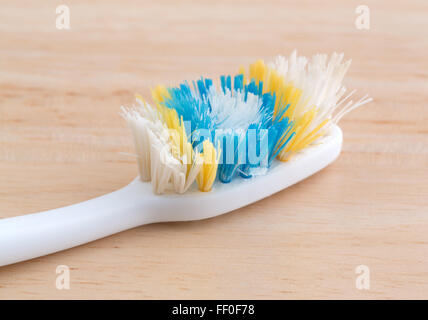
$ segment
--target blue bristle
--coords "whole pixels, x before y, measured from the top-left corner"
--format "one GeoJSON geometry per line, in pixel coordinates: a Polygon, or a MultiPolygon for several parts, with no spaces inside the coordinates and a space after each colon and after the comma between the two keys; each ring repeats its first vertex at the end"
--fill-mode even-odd
{"type": "Polygon", "coordinates": [[[206,97],[207,95],[207,89],[203,80],[204,79],[199,79],[201,80],[197,80],[197,88],[201,97],[206,97]]]}
{"type": "Polygon", "coordinates": [[[172,108],[176,110],[179,118],[183,118],[184,122],[190,122],[192,130],[196,128],[211,128],[211,119],[209,116],[210,107],[209,103],[207,99],[203,99],[201,93],[199,98],[193,96],[189,84],[186,82],[179,86],[179,88],[169,88],[168,90],[172,98],[167,100],[163,104],[169,108],[172,108]]]}
{"type": "Polygon", "coordinates": [[[249,94],[257,96],[260,102],[258,122],[249,123],[245,132],[240,128],[230,128],[220,136],[215,136],[214,132],[222,124],[211,116],[211,99],[213,92],[217,92],[215,88],[209,89],[214,85],[212,80],[208,78],[202,78],[193,83],[193,89],[189,85],[187,81],[174,88],[168,88],[171,98],[162,103],[167,107],[175,109],[179,117],[185,120],[186,132],[192,132],[190,139],[193,147],[201,152],[202,142],[208,139],[212,141],[216,147],[220,147],[220,162],[218,166],[218,179],[224,183],[228,183],[238,174],[244,178],[251,178],[253,169],[260,167],[269,167],[274,159],[287,145],[295,133],[290,133],[294,124],[284,115],[289,106],[280,102],[278,110],[282,110],[274,117],[276,98],[275,94],[263,93],[263,82],[252,79],[248,84],[244,83],[244,77],[242,73],[233,77],[233,90],[232,86],[232,79],[230,75],[220,77],[221,89],[225,95],[229,90],[233,97],[241,99],[247,102],[249,94]],[[224,139],[229,139],[233,142],[232,155],[225,146],[224,139]],[[249,136],[249,130],[255,130],[250,134],[255,134],[257,143],[250,143],[249,136]],[[261,143],[268,138],[267,150],[261,148],[261,143]],[[209,129],[204,133],[196,129],[209,129]],[[235,96],[242,91],[243,97],[235,96]],[[254,157],[257,159],[250,159],[249,153],[254,157]],[[250,163],[250,160],[255,160],[255,163],[250,163]],[[187,127],[190,122],[191,129],[187,127]]]}
{"type": "Polygon", "coordinates": [[[234,90],[237,91],[242,91],[243,89],[243,74],[239,74],[234,77],[234,90]]]}
{"type": "Polygon", "coordinates": [[[247,88],[247,92],[250,93],[255,94],[253,95],[258,95],[259,92],[258,87],[256,84],[254,79],[248,84],[247,88]]]}
{"type": "Polygon", "coordinates": [[[211,86],[212,86],[213,82],[211,79],[207,78],[205,80],[205,86],[208,91],[211,86]]]}
{"type": "Polygon", "coordinates": [[[220,78],[221,83],[221,87],[224,94],[226,91],[226,78],[223,74],[220,78]]]}
{"type": "Polygon", "coordinates": [[[251,168],[255,168],[260,166],[264,160],[268,157],[268,154],[265,154],[265,151],[260,148],[261,144],[264,143],[264,139],[266,139],[266,131],[261,130],[261,123],[252,123],[249,127],[246,133],[246,146],[245,163],[240,166],[239,171],[240,176],[244,178],[251,178],[251,168]],[[251,139],[250,132],[256,135],[256,144],[250,144],[251,139]],[[253,155],[261,160],[253,163],[252,159],[250,159],[250,155],[253,155]]]}
{"type": "Polygon", "coordinates": [[[231,77],[229,74],[226,79],[226,83],[227,89],[231,90],[230,91],[232,90],[231,81],[231,77]]]}
{"type": "MultiPolygon", "coordinates": [[[[254,153],[262,159],[267,159],[267,166],[270,166],[273,160],[283,149],[291,139],[295,133],[287,137],[288,130],[291,130],[293,123],[286,117],[281,119],[286,111],[289,107],[289,105],[283,107],[281,104],[280,109],[281,111],[274,120],[273,117],[276,99],[274,95],[267,93],[262,96],[263,102],[260,108],[261,115],[263,115],[259,123],[250,125],[249,129],[257,130],[257,140],[258,144],[255,146],[251,146],[247,144],[247,158],[246,164],[240,166],[240,171],[239,169],[241,177],[247,178],[251,177],[250,170],[255,167],[262,166],[260,162],[256,164],[250,164],[250,159],[248,159],[248,155],[252,152],[254,153]],[[268,131],[268,155],[260,154],[260,143],[263,138],[260,132],[263,129],[268,131]]],[[[254,85],[252,89],[255,89],[255,82],[254,85]]],[[[247,142],[251,140],[247,138],[247,142]]]]}
{"type": "Polygon", "coordinates": [[[233,178],[239,165],[239,157],[238,150],[240,150],[240,144],[243,142],[239,135],[235,132],[223,133],[216,141],[216,146],[220,145],[223,152],[220,156],[220,162],[218,166],[218,176],[219,180],[223,183],[229,183],[233,178]],[[232,141],[233,145],[233,148],[227,145],[227,141],[232,141]],[[223,151],[230,150],[234,150],[232,154],[223,151]]]}

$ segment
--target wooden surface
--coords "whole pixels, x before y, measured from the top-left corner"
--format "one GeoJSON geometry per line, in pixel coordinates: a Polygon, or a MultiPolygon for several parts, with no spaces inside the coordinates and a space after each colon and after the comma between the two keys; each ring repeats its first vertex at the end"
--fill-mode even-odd
{"type": "Polygon", "coordinates": [[[357,30],[355,24],[357,1],[300,1],[193,1],[69,1],[72,28],[68,31],[55,29],[55,11],[58,1],[22,1],[2,0],[0,17],[0,218],[65,206],[107,193],[127,184],[137,173],[136,161],[123,153],[133,151],[131,136],[118,112],[121,105],[131,105],[135,91],[148,97],[149,87],[159,83],[171,84],[205,75],[214,77],[235,72],[240,64],[247,64],[258,58],[270,60],[277,54],[288,54],[295,48],[305,55],[343,51],[353,62],[345,82],[348,87],[358,89],[358,95],[369,93],[375,101],[349,115],[340,123],[344,133],[343,153],[336,162],[318,174],[267,199],[220,217],[200,222],[159,224],[140,227],[76,248],[30,261],[0,268],[0,298],[144,298],[428,298],[428,76],[428,4],[426,0],[398,2],[366,1],[371,11],[370,30],[357,30]],[[57,290],[55,268],[65,264],[71,268],[71,290],[57,290]],[[355,269],[359,264],[370,267],[370,290],[357,290],[355,269]]]}

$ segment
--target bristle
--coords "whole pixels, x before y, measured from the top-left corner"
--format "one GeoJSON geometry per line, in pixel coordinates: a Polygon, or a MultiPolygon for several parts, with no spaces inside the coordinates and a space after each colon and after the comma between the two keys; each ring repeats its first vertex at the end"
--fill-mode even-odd
{"type": "Polygon", "coordinates": [[[165,110],[163,116],[149,105],[144,102],[138,106],[130,109],[122,108],[122,116],[126,119],[134,137],[135,147],[137,154],[140,177],[141,181],[152,181],[153,189],[155,193],[163,193],[169,191],[173,191],[179,193],[185,192],[195,180],[201,168],[201,164],[200,155],[194,151],[187,139],[183,124],[179,122],[177,115],[175,110],[165,110]],[[172,127],[167,127],[168,122],[172,127]],[[167,117],[168,121],[163,117],[167,117]]]}
{"type": "Polygon", "coordinates": [[[341,84],[351,61],[343,62],[343,54],[334,53],[330,58],[326,55],[318,54],[309,59],[299,56],[295,50],[288,58],[278,56],[273,63],[265,64],[263,60],[259,60],[249,66],[248,74],[241,65],[238,74],[221,76],[219,90],[210,78],[201,78],[190,85],[187,81],[176,87],[157,86],[151,90],[155,108],[151,106],[136,94],[137,105],[130,109],[122,108],[122,113],[133,133],[141,180],[152,181],[154,193],[172,192],[183,193],[196,181],[200,191],[206,192],[211,190],[216,179],[225,184],[238,177],[247,178],[265,173],[275,159],[286,161],[327,133],[331,125],[337,123],[347,113],[372,100],[366,95],[355,103],[349,99],[354,91],[345,96],[346,88],[341,84]]]}
{"type": "MultiPolygon", "coordinates": [[[[269,67],[275,71],[269,74],[275,75],[276,72],[281,75],[283,83],[291,85],[298,90],[293,94],[291,90],[283,92],[284,96],[293,97],[293,104],[288,115],[294,122],[294,130],[296,133],[289,145],[279,156],[280,160],[286,161],[294,154],[300,151],[312,143],[318,138],[326,134],[331,124],[338,122],[343,115],[352,110],[372,100],[363,98],[354,105],[351,100],[340,112],[336,111],[337,107],[341,104],[340,99],[347,90],[342,84],[342,80],[350,65],[351,61],[342,62],[344,55],[342,54],[333,53],[330,58],[324,54],[320,54],[314,55],[309,61],[307,58],[297,55],[297,51],[293,51],[288,59],[281,56],[277,57],[274,63],[269,64],[269,67]]],[[[273,92],[281,92],[279,87],[273,89],[273,92]]],[[[355,92],[351,92],[344,100],[350,97],[355,92]]]]}
{"type": "Polygon", "coordinates": [[[213,144],[209,140],[205,140],[203,143],[202,163],[202,167],[199,173],[196,178],[198,185],[200,191],[207,192],[211,190],[216,177],[218,165],[219,155],[219,150],[216,150],[213,144]]]}
{"type": "Polygon", "coordinates": [[[157,132],[158,137],[166,134],[165,129],[159,117],[159,114],[152,110],[151,107],[137,97],[137,101],[140,105],[129,109],[122,107],[121,115],[125,118],[132,132],[134,139],[135,150],[136,150],[140,176],[141,181],[151,181],[151,152],[149,131],[157,132]]]}

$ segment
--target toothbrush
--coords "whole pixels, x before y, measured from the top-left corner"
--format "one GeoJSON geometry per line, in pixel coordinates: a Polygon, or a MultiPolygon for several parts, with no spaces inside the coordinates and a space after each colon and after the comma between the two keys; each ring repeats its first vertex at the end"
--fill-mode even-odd
{"type": "Polygon", "coordinates": [[[221,215],[269,196],[310,176],[334,161],[340,153],[342,144],[342,132],[337,123],[348,112],[372,100],[366,96],[355,102],[348,100],[354,91],[347,95],[342,80],[351,62],[342,62],[343,54],[334,54],[328,59],[327,55],[315,55],[309,60],[294,51],[289,58],[279,56],[271,65],[259,60],[251,65],[247,72],[242,66],[236,76],[221,76],[218,90],[211,79],[199,79],[191,85],[186,82],[177,87],[158,86],[152,90],[154,107],[137,94],[136,103],[132,108],[122,108],[122,113],[133,133],[140,176],[123,188],[100,197],[62,208],[0,220],[0,267],[67,249],[142,225],[160,222],[200,220],[221,215]]]}

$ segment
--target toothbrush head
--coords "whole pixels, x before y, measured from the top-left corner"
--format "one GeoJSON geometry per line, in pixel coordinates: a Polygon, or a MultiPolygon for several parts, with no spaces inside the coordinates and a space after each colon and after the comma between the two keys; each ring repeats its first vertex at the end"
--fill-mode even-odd
{"type": "Polygon", "coordinates": [[[328,133],[319,139],[317,144],[312,144],[294,156],[291,160],[286,162],[274,161],[268,170],[263,174],[251,179],[234,178],[230,183],[216,182],[211,192],[201,192],[198,188],[197,184],[193,184],[184,194],[169,192],[160,196],[152,192],[150,183],[144,182],[137,178],[126,187],[126,191],[120,197],[136,208],[140,219],[147,219],[152,222],[190,221],[210,218],[230,212],[272,195],[310,176],[324,168],[336,159],[340,153],[342,144],[342,131],[338,126],[332,125],[328,133]]]}
{"type": "Polygon", "coordinates": [[[343,54],[334,54],[328,59],[327,55],[314,55],[311,60],[300,56],[294,51],[288,59],[280,56],[272,63],[266,65],[261,59],[250,65],[248,72],[241,66],[237,75],[221,76],[218,89],[211,78],[201,78],[190,83],[186,81],[175,87],[158,86],[152,89],[152,106],[139,95],[135,95],[137,104],[130,108],[122,108],[122,113],[133,133],[141,181],[151,181],[154,193],[184,193],[196,182],[200,191],[206,192],[211,190],[215,182],[226,184],[237,179],[245,179],[264,175],[273,167],[282,162],[287,162],[310,146],[319,142],[347,112],[372,100],[365,96],[355,103],[348,100],[354,91],[344,97],[346,89],[341,83],[351,61],[343,62],[343,54]]]}

